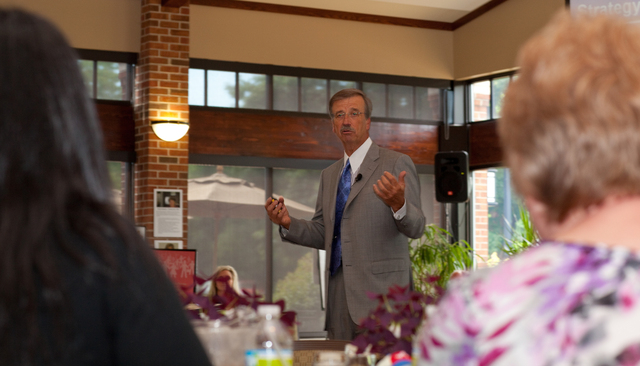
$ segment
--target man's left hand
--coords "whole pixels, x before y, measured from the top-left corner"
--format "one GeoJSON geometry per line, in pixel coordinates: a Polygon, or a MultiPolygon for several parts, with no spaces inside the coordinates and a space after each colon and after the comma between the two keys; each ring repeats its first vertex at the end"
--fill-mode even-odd
{"type": "Polygon", "coordinates": [[[404,205],[405,201],[404,193],[405,187],[405,181],[406,171],[402,171],[399,175],[397,180],[390,172],[385,171],[381,177],[373,187],[374,191],[383,201],[387,205],[392,208],[395,213],[404,205]]]}

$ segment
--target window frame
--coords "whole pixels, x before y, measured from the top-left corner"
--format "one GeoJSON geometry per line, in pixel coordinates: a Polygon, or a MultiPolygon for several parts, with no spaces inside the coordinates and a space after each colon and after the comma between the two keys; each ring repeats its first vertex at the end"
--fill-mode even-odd
{"type": "Polygon", "coordinates": [[[93,62],[93,89],[90,97],[94,100],[117,102],[126,102],[133,103],[133,99],[135,86],[135,70],[139,54],[131,52],[122,52],[106,51],[76,48],[75,50],[78,56],[78,60],[85,60],[93,62]],[[97,98],[98,93],[97,72],[97,66],[98,62],[114,62],[127,64],[127,82],[130,86],[127,91],[127,95],[126,99],[121,100],[101,99],[97,98]]]}
{"type": "MultiPolygon", "coordinates": [[[[357,88],[363,90],[363,82],[385,84],[387,105],[385,109],[386,117],[372,117],[372,121],[433,125],[437,125],[443,122],[445,118],[446,100],[446,93],[453,90],[453,81],[444,79],[424,78],[367,73],[305,68],[224,61],[201,59],[190,59],[190,69],[200,69],[205,70],[204,90],[205,106],[190,105],[191,107],[208,108],[223,108],[227,110],[234,108],[214,107],[207,105],[207,90],[208,86],[207,75],[207,70],[226,71],[235,72],[237,81],[239,73],[249,73],[266,75],[267,93],[266,97],[267,103],[267,109],[259,109],[239,108],[237,97],[235,109],[255,112],[262,111],[302,115],[325,115],[325,113],[302,112],[302,78],[325,79],[327,86],[326,90],[327,96],[327,102],[331,97],[331,81],[342,81],[355,82],[357,88]],[[298,111],[283,111],[274,109],[273,75],[292,77],[297,77],[298,83],[298,111]],[[413,98],[412,118],[397,118],[389,117],[388,101],[389,97],[389,85],[411,86],[413,98]],[[417,119],[417,87],[440,89],[440,120],[427,120],[417,119]]],[[[239,89],[239,83],[236,82],[236,97],[239,89]]]]}
{"type": "Polygon", "coordinates": [[[516,71],[511,71],[507,72],[499,73],[488,76],[467,80],[465,84],[465,99],[466,103],[465,108],[465,123],[476,123],[496,120],[498,117],[494,116],[494,80],[509,77],[509,84],[513,81],[516,76],[516,71]],[[473,109],[472,107],[474,102],[472,91],[472,85],[485,81],[488,81],[490,85],[489,102],[489,118],[480,120],[473,120],[473,109]]]}

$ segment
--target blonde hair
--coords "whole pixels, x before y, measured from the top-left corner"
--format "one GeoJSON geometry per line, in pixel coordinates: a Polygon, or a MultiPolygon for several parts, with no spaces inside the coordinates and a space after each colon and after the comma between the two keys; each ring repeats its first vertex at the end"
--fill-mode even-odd
{"type": "Polygon", "coordinates": [[[220,273],[225,270],[231,272],[232,288],[237,294],[242,295],[241,289],[240,289],[237,271],[231,266],[226,265],[222,265],[217,267],[212,277],[212,280],[210,294],[210,299],[214,296],[218,295],[216,285],[216,280],[220,273]]]}
{"type": "Polygon", "coordinates": [[[621,19],[602,16],[587,16],[571,17],[567,11],[562,11],[544,28],[524,45],[519,54],[520,73],[507,90],[502,117],[497,126],[506,162],[511,169],[514,183],[520,193],[533,197],[547,206],[548,219],[561,223],[573,209],[599,204],[608,196],[640,195],[640,28],[621,19]]]}

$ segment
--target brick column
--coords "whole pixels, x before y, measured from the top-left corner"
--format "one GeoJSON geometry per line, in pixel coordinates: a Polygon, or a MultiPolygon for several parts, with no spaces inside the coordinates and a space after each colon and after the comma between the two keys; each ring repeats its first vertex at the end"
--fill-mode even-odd
{"type": "MultiPolygon", "coordinates": [[[[475,253],[487,261],[489,258],[489,248],[488,213],[487,190],[487,170],[478,170],[474,172],[473,180],[474,178],[474,195],[472,203],[473,209],[473,240],[475,253]]],[[[486,263],[481,260],[477,260],[477,267],[480,268],[486,267],[486,263]]]]}
{"type": "Polygon", "coordinates": [[[189,3],[180,7],[161,6],[163,0],[141,0],[141,46],[136,70],[135,101],[135,146],[137,161],[135,172],[135,224],[146,227],[146,236],[152,246],[155,239],[169,239],[182,240],[185,249],[187,246],[188,134],[177,142],[166,142],[158,138],[152,130],[150,122],[156,120],[169,120],[189,121],[188,90],[189,44],[189,3]],[[183,195],[181,205],[183,213],[183,238],[154,238],[154,189],[182,189],[183,195]]]}

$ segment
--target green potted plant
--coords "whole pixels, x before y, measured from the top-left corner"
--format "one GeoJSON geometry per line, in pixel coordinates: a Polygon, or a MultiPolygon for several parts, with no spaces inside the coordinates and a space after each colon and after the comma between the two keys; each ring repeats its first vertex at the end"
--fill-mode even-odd
{"type": "Polygon", "coordinates": [[[404,287],[396,286],[390,288],[387,294],[369,294],[370,299],[378,301],[378,306],[359,324],[365,331],[351,343],[357,347],[359,353],[369,351],[376,354],[379,358],[391,353],[403,351],[411,355],[413,338],[419,326],[427,316],[426,310],[428,306],[436,304],[442,295],[451,276],[457,270],[469,270],[473,264],[472,250],[469,244],[464,240],[452,242],[450,233],[436,225],[432,224],[425,227],[424,234],[421,238],[408,241],[411,259],[415,290],[411,290],[408,286],[404,287]]]}
{"type": "Polygon", "coordinates": [[[430,224],[425,227],[424,234],[420,239],[413,239],[409,241],[409,248],[412,266],[415,290],[430,296],[437,296],[439,291],[446,289],[449,280],[455,271],[465,271],[471,269],[473,265],[473,251],[470,245],[464,240],[452,241],[453,236],[447,231],[434,224],[430,224]]]}
{"type": "Polygon", "coordinates": [[[503,251],[510,257],[511,257],[524,251],[533,246],[537,246],[540,239],[538,232],[533,226],[529,213],[526,209],[523,204],[519,203],[519,211],[520,219],[516,222],[515,227],[511,226],[510,228],[511,234],[511,238],[503,238],[504,242],[503,251]]]}

